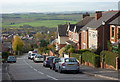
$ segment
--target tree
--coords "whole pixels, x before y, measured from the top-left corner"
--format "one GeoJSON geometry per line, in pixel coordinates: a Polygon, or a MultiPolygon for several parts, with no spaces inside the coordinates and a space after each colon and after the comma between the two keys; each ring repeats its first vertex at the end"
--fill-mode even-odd
{"type": "Polygon", "coordinates": [[[73,53],[75,49],[74,48],[72,45],[66,45],[65,48],[65,53],[68,53],[70,58],[71,54],[72,53],[73,53]]]}
{"type": "Polygon", "coordinates": [[[19,52],[22,51],[24,44],[24,43],[18,35],[15,35],[12,42],[12,48],[16,53],[17,51],[18,56],[19,54],[19,52]]]}
{"type": "Polygon", "coordinates": [[[38,41],[41,37],[41,33],[37,32],[35,35],[36,40],[38,41]]]}

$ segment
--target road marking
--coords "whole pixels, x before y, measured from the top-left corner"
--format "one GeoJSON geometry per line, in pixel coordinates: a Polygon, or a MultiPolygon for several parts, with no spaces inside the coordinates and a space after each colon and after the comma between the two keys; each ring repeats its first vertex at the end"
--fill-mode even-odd
{"type": "Polygon", "coordinates": [[[6,65],[6,68],[5,68],[7,72],[8,77],[10,81],[11,82],[11,78],[8,72],[8,67],[6,65]]]}
{"type": "Polygon", "coordinates": [[[38,73],[43,74],[45,74],[39,71],[38,72],[38,73]]]}
{"type": "MultiPolygon", "coordinates": [[[[25,63],[35,71],[41,74],[45,74],[43,73],[40,71],[39,71],[33,67],[24,60],[25,63]]],[[[45,75],[48,77],[53,79],[54,80],[59,80],[49,75],[45,75]]]]}
{"type": "Polygon", "coordinates": [[[55,80],[59,80],[51,76],[48,75],[46,76],[55,80]]]}

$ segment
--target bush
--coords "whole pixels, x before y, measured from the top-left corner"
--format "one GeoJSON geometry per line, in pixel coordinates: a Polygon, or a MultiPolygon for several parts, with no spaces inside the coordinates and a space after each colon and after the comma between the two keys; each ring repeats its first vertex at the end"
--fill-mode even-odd
{"type": "Polygon", "coordinates": [[[81,49],[77,51],[76,52],[76,53],[81,54],[90,50],[86,49],[81,49]]]}
{"type": "Polygon", "coordinates": [[[72,56],[70,57],[74,57],[78,59],[79,61],[81,54],[78,54],[74,53],[70,55],[72,56]]]}
{"type": "Polygon", "coordinates": [[[99,67],[100,65],[100,56],[91,52],[87,52],[89,51],[85,52],[82,54],[82,62],[86,62],[85,61],[90,63],[94,65],[95,67],[99,67]]]}
{"type": "Polygon", "coordinates": [[[118,54],[108,51],[102,51],[100,54],[100,59],[102,59],[102,55],[104,55],[104,62],[109,65],[111,65],[115,67],[116,67],[116,58],[118,55],[118,54]]]}

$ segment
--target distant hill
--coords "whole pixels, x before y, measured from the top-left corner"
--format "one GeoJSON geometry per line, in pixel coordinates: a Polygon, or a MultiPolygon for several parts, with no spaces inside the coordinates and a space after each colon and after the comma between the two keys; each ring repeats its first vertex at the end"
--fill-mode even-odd
{"type": "Polygon", "coordinates": [[[15,13],[11,14],[2,14],[2,27],[4,28],[13,27],[11,28],[16,28],[26,25],[28,25],[32,27],[44,27],[55,28],[59,25],[57,24],[64,24],[68,22],[75,24],[76,23],[82,19],[82,14],[86,12],[62,12],[60,13],[19,13],[15,14],[17,13],[13,14],[15,13]]]}

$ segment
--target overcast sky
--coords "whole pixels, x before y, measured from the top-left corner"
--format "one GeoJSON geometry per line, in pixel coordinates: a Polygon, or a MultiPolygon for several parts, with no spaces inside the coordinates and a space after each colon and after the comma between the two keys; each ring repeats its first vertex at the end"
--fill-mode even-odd
{"type": "Polygon", "coordinates": [[[86,0],[0,0],[0,7],[1,5],[0,13],[14,13],[29,12],[56,12],[71,11],[89,11],[93,10],[91,11],[102,10],[117,10],[118,8],[118,1],[120,1],[120,0],[88,0],[90,1],[86,0]]]}

